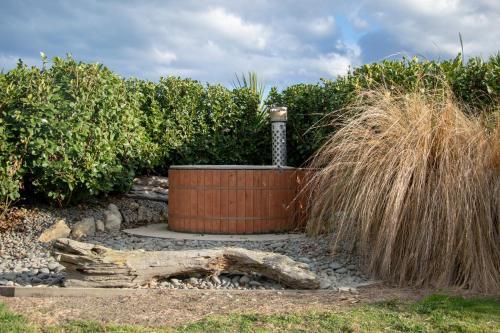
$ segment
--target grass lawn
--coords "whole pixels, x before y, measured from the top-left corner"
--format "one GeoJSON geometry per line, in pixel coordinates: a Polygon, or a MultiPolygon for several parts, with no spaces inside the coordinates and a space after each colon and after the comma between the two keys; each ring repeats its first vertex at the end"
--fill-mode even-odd
{"type": "Polygon", "coordinates": [[[438,295],[434,295],[415,303],[406,303],[395,301],[379,302],[348,309],[344,311],[316,313],[272,315],[244,314],[237,314],[221,316],[210,316],[197,322],[175,327],[157,328],[148,328],[136,326],[105,324],[88,321],[72,321],[53,327],[41,327],[30,324],[23,317],[10,312],[0,303],[0,333],[20,332],[70,332],[79,333],[102,332],[248,332],[362,332],[370,331],[382,332],[500,332],[500,300],[489,298],[476,298],[468,299],[438,295]]]}

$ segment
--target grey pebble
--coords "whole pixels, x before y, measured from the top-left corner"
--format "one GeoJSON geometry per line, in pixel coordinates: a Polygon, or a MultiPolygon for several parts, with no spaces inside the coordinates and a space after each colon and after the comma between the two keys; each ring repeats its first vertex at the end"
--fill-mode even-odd
{"type": "Polygon", "coordinates": [[[239,283],[244,284],[246,284],[250,282],[250,278],[246,275],[242,276],[239,280],[239,283]]]}
{"type": "Polygon", "coordinates": [[[248,284],[251,286],[256,287],[263,285],[259,282],[255,280],[251,280],[248,284]]]}
{"type": "Polygon", "coordinates": [[[59,264],[55,262],[50,262],[47,266],[47,268],[51,271],[52,271],[56,270],[59,266],[59,264]]]}
{"type": "Polygon", "coordinates": [[[333,262],[330,264],[330,268],[334,270],[335,270],[339,269],[343,267],[344,266],[337,262],[333,262]]]}
{"type": "Polygon", "coordinates": [[[214,284],[219,285],[221,284],[221,281],[218,276],[213,275],[212,277],[211,275],[211,279],[214,284]]]}

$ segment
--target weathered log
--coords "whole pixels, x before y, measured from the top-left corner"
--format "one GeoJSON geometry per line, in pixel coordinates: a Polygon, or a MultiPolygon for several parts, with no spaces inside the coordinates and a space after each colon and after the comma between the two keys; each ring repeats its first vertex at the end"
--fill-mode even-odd
{"type": "Polygon", "coordinates": [[[168,189],[166,188],[156,186],[138,185],[133,185],[131,189],[131,191],[145,191],[152,192],[160,194],[168,194],[168,189]]]}
{"type": "Polygon", "coordinates": [[[134,287],[145,285],[154,279],[163,279],[174,276],[202,273],[209,275],[217,275],[224,272],[236,274],[251,273],[258,273],[294,289],[319,289],[319,281],[316,275],[308,269],[307,265],[297,262],[286,256],[274,253],[227,247],[210,249],[171,251],[154,251],[146,252],[142,250],[126,251],[118,251],[101,246],[63,238],[55,241],[53,251],[55,256],[66,269],[65,286],[92,287],[134,287]]]}
{"type": "Polygon", "coordinates": [[[168,200],[168,194],[161,194],[153,192],[143,191],[133,191],[126,193],[125,196],[135,199],[148,200],[154,201],[167,202],[168,200]]]}
{"type": "Polygon", "coordinates": [[[135,178],[133,181],[134,184],[137,185],[153,186],[156,187],[168,188],[168,179],[167,177],[157,176],[145,176],[143,177],[135,178]]]}

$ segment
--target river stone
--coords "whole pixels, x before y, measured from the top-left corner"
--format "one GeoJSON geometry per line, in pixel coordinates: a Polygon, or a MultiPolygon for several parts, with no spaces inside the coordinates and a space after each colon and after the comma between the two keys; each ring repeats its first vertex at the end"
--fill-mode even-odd
{"type": "Polygon", "coordinates": [[[111,231],[119,231],[120,229],[121,224],[122,220],[122,216],[117,206],[113,204],[109,204],[108,208],[105,212],[105,222],[104,220],[106,230],[111,231]]]}
{"type": "Polygon", "coordinates": [[[96,223],[96,230],[100,232],[106,231],[105,230],[105,225],[103,221],[101,220],[97,220],[96,223]]]}
{"type": "Polygon", "coordinates": [[[211,275],[211,279],[214,284],[219,285],[221,284],[221,280],[217,276],[213,275],[212,277],[211,275]]]}
{"type": "Polygon", "coordinates": [[[188,282],[192,285],[197,285],[199,282],[197,278],[193,277],[192,277],[188,279],[188,282]]]}
{"type": "Polygon", "coordinates": [[[42,280],[37,277],[33,277],[31,280],[31,283],[34,284],[38,284],[42,282],[42,280]]]}
{"type": "Polygon", "coordinates": [[[247,276],[246,275],[242,276],[239,280],[239,283],[244,284],[248,284],[250,282],[250,278],[247,276]]]}
{"type": "Polygon", "coordinates": [[[343,267],[343,265],[337,262],[333,262],[330,264],[330,268],[334,270],[335,270],[339,269],[343,267]]]}
{"type": "Polygon", "coordinates": [[[328,279],[321,279],[320,282],[320,289],[327,289],[331,287],[333,282],[328,279]]]}
{"type": "Polygon", "coordinates": [[[44,243],[46,243],[59,238],[66,238],[70,235],[71,231],[71,230],[67,225],[63,219],[56,221],[56,223],[46,230],[39,236],[38,241],[44,243]]]}
{"type": "Polygon", "coordinates": [[[44,267],[45,268],[41,268],[40,271],[41,274],[39,275],[41,278],[45,278],[50,274],[50,270],[48,268],[44,267]]]}
{"type": "MultiPolygon", "coordinates": [[[[261,283],[255,280],[253,280],[249,282],[249,285],[255,287],[261,286],[261,283]]],[[[240,281],[241,283],[241,278],[240,281]]]]}
{"type": "Polygon", "coordinates": [[[342,267],[342,268],[336,270],[335,272],[339,274],[343,274],[347,273],[348,270],[346,268],[342,267]]]}
{"type": "Polygon", "coordinates": [[[78,239],[84,236],[92,236],[95,234],[96,224],[95,226],[95,221],[93,217],[88,217],[90,218],[85,218],[83,219],[79,222],[74,225],[72,230],[71,235],[73,238],[78,239]]]}
{"type": "Polygon", "coordinates": [[[59,264],[55,262],[50,262],[47,266],[48,269],[52,271],[56,270],[59,266],[59,264]]]}

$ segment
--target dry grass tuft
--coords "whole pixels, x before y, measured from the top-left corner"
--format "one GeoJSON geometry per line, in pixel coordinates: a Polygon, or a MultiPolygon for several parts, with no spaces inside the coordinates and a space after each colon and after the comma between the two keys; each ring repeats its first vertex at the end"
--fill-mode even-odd
{"type": "Polygon", "coordinates": [[[481,291],[499,291],[500,285],[500,130],[498,113],[492,125],[477,117],[467,116],[448,91],[402,94],[379,91],[367,93],[357,108],[360,114],[353,118],[322,147],[312,161],[311,167],[319,169],[309,184],[311,193],[309,231],[315,233],[333,230],[335,247],[359,251],[364,259],[367,271],[379,277],[404,285],[460,286],[481,291]]]}

